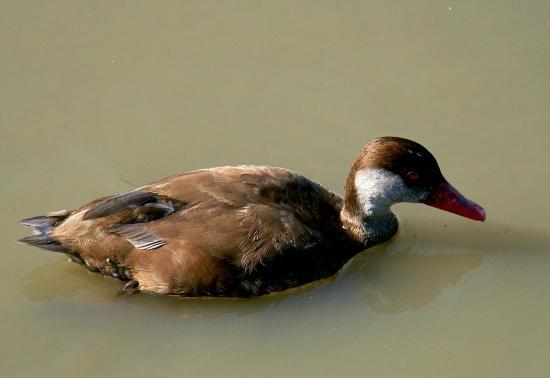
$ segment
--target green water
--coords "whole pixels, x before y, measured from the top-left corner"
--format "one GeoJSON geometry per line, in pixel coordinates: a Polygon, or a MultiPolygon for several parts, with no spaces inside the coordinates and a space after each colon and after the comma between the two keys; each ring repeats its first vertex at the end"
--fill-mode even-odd
{"type": "Polygon", "coordinates": [[[324,1],[106,1],[0,2],[0,174],[0,244],[0,366],[5,377],[314,377],[544,377],[549,375],[550,307],[550,153],[547,146],[550,139],[550,3],[542,1],[402,1],[324,1]],[[91,199],[123,191],[172,174],[198,168],[237,164],[268,164],[296,170],[340,193],[350,166],[363,144],[380,134],[404,136],[421,142],[435,154],[447,178],[463,193],[486,208],[489,221],[480,224],[420,205],[398,205],[401,231],[393,241],[353,260],[335,280],[288,295],[246,300],[185,300],[147,295],[117,296],[120,283],[87,272],[59,255],[12,243],[29,231],[15,223],[18,219],[79,205],[91,199]]]}

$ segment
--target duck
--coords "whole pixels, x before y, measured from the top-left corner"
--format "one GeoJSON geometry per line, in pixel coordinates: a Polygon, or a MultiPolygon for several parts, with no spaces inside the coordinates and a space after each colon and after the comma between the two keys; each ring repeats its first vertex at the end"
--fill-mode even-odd
{"type": "Polygon", "coordinates": [[[353,163],[345,184],[343,197],[298,173],[282,168],[253,165],[229,166],[195,170],[169,177],[121,194],[96,199],[76,209],[51,212],[44,215],[21,220],[21,224],[32,227],[35,234],[19,239],[21,243],[68,255],[69,259],[94,272],[123,281],[121,288],[122,293],[147,292],[188,297],[254,297],[283,291],[334,276],[354,255],[392,238],[398,230],[398,220],[391,208],[396,203],[421,203],[477,221],[485,221],[486,215],[482,207],[466,198],[445,179],[434,156],[419,143],[401,137],[379,137],[366,144],[353,163]]]}

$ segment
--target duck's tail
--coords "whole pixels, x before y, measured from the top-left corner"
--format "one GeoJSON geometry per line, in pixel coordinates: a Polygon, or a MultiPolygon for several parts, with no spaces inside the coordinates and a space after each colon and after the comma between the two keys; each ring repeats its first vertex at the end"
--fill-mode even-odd
{"type": "Polygon", "coordinates": [[[68,252],[67,248],[54,238],[49,236],[52,230],[54,230],[57,225],[69,215],[68,210],[56,213],[50,213],[49,215],[39,216],[21,220],[19,223],[28,226],[33,227],[34,234],[20,239],[17,241],[19,242],[47,250],[57,252],[68,252]]]}

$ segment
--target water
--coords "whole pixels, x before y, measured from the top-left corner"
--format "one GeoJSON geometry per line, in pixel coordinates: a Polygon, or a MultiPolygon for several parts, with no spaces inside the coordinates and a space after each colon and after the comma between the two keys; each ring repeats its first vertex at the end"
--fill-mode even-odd
{"type": "Polygon", "coordinates": [[[450,2],[427,0],[388,2],[181,2],[2,2],[0,14],[0,90],[1,254],[0,363],[4,377],[106,376],[265,377],[297,376],[542,377],[549,375],[548,343],[550,339],[550,208],[548,204],[550,119],[549,2],[473,1],[450,2]],[[353,159],[364,143],[379,135],[399,135],[417,140],[434,152],[446,176],[460,191],[486,208],[489,220],[482,225],[420,205],[398,205],[402,229],[394,240],[354,259],[337,278],[293,293],[250,300],[189,300],[143,295],[127,297],[116,295],[120,284],[87,272],[58,255],[12,243],[27,232],[15,220],[57,209],[70,208],[99,196],[121,192],[165,176],[197,168],[241,163],[278,165],[298,171],[340,192],[353,159]]]}

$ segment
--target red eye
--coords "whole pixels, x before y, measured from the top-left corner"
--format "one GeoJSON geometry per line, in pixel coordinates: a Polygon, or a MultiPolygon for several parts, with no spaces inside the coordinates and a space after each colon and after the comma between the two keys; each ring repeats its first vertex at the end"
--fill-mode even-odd
{"type": "Polygon", "coordinates": [[[407,174],[408,178],[412,180],[416,180],[415,181],[419,179],[419,177],[418,173],[417,173],[413,171],[412,171],[408,173],[407,174]]]}

